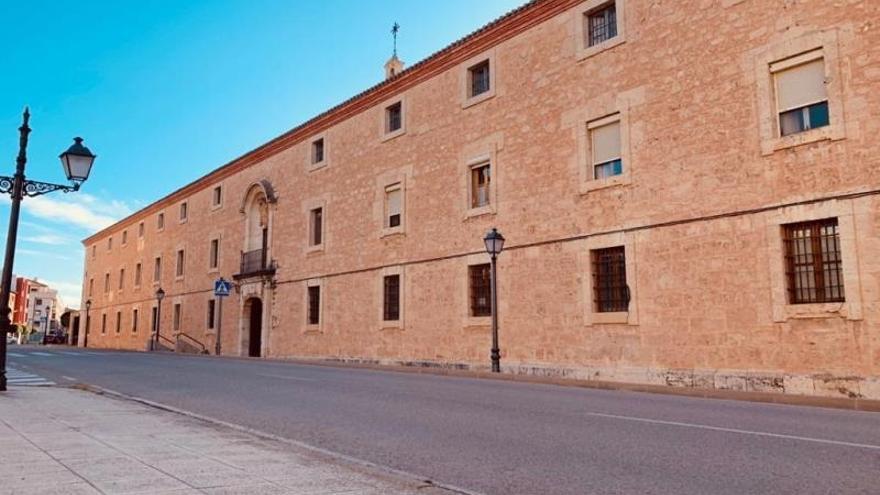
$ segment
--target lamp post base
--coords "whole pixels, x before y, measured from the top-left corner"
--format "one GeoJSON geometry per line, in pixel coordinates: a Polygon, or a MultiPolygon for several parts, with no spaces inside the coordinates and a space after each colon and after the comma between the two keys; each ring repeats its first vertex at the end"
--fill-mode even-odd
{"type": "Polygon", "coordinates": [[[492,372],[499,373],[500,371],[500,349],[494,347],[491,351],[491,362],[492,372]]]}

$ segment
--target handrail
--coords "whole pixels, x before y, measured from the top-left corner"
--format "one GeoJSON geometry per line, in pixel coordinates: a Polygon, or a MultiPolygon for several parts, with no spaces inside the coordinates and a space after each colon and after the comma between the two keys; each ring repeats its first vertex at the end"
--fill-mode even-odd
{"type": "Polygon", "coordinates": [[[168,338],[163,336],[159,333],[153,335],[157,336],[156,340],[163,341],[167,344],[171,344],[169,345],[173,348],[176,344],[176,342],[168,338]]]}
{"type": "Polygon", "coordinates": [[[183,332],[179,332],[176,336],[178,342],[182,336],[194,343],[202,349],[201,354],[207,354],[208,352],[206,346],[199,341],[193,337],[183,332]]]}

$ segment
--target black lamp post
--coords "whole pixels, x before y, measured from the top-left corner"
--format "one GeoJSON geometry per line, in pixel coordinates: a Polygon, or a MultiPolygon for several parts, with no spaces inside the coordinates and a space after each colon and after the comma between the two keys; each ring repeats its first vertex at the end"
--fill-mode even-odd
{"type": "Polygon", "coordinates": [[[86,312],[85,323],[84,336],[83,343],[84,341],[83,347],[88,347],[88,338],[90,327],[90,320],[89,311],[92,303],[90,299],[87,299],[85,303],[86,312]]]}
{"type": "Polygon", "coordinates": [[[498,334],[498,315],[497,292],[497,272],[496,268],[497,256],[502,252],[505,240],[501,233],[496,228],[492,228],[484,238],[485,247],[491,258],[491,279],[490,283],[491,297],[492,329],[492,347],[491,352],[492,372],[500,373],[500,352],[498,334]]]}
{"type": "Polygon", "coordinates": [[[20,133],[20,145],[15,174],[11,177],[0,176],[0,193],[8,193],[11,197],[10,217],[2,276],[0,280],[0,337],[0,391],[5,391],[7,387],[6,370],[6,334],[12,330],[9,303],[12,279],[12,274],[21,203],[24,197],[33,197],[55,191],[71,192],[79,189],[81,184],[88,178],[95,156],[82,143],[82,138],[77,137],[74,144],[60,156],[65,175],[72,185],[62,185],[29,180],[25,179],[26,152],[30,130],[28,124],[30,113],[25,107],[22,125],[19,129],[20,133]]]}
{"type": "Polygon", "coordinates": [[[165,291],[159,286],[155,294],[157,301],[157,307],[154,333],[153,349],[154,351],[159,349],[159,336],[161,317],[161,303],[165,296],[165,291]]]}

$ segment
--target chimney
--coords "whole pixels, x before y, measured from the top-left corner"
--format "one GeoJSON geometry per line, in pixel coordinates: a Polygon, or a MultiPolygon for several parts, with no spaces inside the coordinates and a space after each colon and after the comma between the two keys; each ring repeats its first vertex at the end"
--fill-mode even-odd
{"type": "Polygon", "coordinates": [[[395,53],[384,65],[385,70],[385,74],[386,80],[392,78],[396,76],[403,71],[404,67],[404,63],[398,59],[395,53]]]}

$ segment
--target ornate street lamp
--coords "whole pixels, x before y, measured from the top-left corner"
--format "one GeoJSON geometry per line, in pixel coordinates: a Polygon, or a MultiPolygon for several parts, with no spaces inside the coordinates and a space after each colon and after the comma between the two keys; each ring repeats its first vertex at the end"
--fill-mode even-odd
{"type": "Polygon", "coordinates": [[[505,240],[503,236],[495,227],[484,236],[485,247],[491,258],[491,283],[490,281],[491,295],[492,331],[492,347],[491,352],[492,372],[500,373],[500,352],[498,338],[498,316],[497,293],[497,272],[496,268],[497,256],[502,252],[505,240]]]}
{"type": "Polygon", "coordinates": [[[90,299],[87,299],[85,303],[86,313],[84,335],[83,343],[84,342],[83,348],[88,346],[88,336],[90,328],[90,319],[89,312],[92,302],[90,299]]]}
{"type": "Polygon", "coordinates": [[[155,323],[154,334],[153,349],[154,351],[159,349],[159,336],[161,317],[161,303],[165,296],[165,292],[160,286],[155,293],[155,295],[157,302],[156,320],[155,323]]]}
{"type": "Polygon", "coordinates": [[[8,193],[11,197],[10,219],[8,229],[6,249],[0,286],[0,387],[0,391],[5,391],[7,386],[6,371],[6,334],[12,330],[9,303],[12,279],[12,274],[21,203],[24,197],[33,197],[55,191],[71,192],[79,189],[82,183],[88,178],[95,156],[86,147],[82,146],[82,138],[75,138],[75,144],[60,156],[65,173],[72,185],[63,185],[27,180],[25,176],[25,167],[27,160],[27,152],[28,136],[31,130],[28,124],[30,115],[28,109],[24,109],[22,125],[19,129],[20,133],[20,144],[15,173],[12,177],[0,176],[0,193],[8,193]]]}

